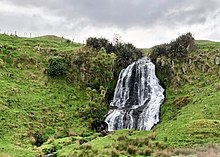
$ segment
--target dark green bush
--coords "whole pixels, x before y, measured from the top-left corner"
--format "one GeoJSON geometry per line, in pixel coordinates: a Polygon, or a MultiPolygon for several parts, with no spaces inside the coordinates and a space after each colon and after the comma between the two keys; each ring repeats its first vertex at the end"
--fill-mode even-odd
{"type": "Polygon", "coordinates": [[[66,70],[66,68],[65,59],[64,59],[61,57],[52,57],[54,58],[50,58],[48,62],[49,62],[48,73],[49,76],[57,76],[64,75],[66,70]]]}
{"type": "Polygon", "coordinates": [[[110,42],[107,39],[103,38],[97,38],[91,37],[87,39],[86,44],[87,46],[91,47],[97,51],[98,51],[102,48],[104,48],[105,49],[107,54],[114,53],[117,55],[117,58],[114,64],[114,69],[116,78],[121,70],[122,69],[126,67],[133,62],[143,57],[143,53],[132,44],[130,43],[123,43],[117,38],[116,38],[114,43],[110,42]]]}
{"type": "Polygon", "coordinates": [[[93,48],[98,51],[102,48],[105,48],[108,53],[110,53],[114,51],[113,46],[114,45],[107,40],[108,39],[103,38],[89,37],[86,41],[86,46],[92,47],[93,48]]]}
{"type": "Polygon", "coordinates": [[[68,39],[67,38],[66,43],[71,43],[71,41],[72,40],[68,39]]]}
{"type": "Polygon", "coordinates": [[[187,57],[188,53],[195,49],[195,40],[190,32],[189,33],[179,36],[176,40],[172,41],[168,44],[164,44],[158,45],[153,47],[153,50],[151,54],[150,58],[154,59],[160,56],[165,56],[172,59],[176,58],[178,59],[182,59],[186,57],[187,57]]]}

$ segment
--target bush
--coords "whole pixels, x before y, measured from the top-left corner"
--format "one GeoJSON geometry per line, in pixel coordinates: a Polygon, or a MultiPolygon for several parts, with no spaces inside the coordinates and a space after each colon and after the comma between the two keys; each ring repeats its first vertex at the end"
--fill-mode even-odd
{"type": "Polygon", "coordinates": [[[142,52],[133,45],[130,43],[123,43],[119,42],[114,45],[114,52],[115,52],[117,56],[117,61],[116,59],[115,65],[114,67],[116,72],[119,73],[121,70],[122,69],[126,67],[133,62],[143,57],[143,56],[142,52]]]}
{"type": "Polygon", "coordinates": [[[48,73],[49,76],[57,76],[64,75],[66,70],[65,60],[61,57],[52,57],[54,58],[50,58],[48,62],[49,62],[48,73]]]}
{"type": "Polygon", "coordinates": [[[93,48],[98,51],[102,48],[105,48],[107,52],[111,53],[111,52],[115,51],[113,49],[113,44],[108,41],[107,39],[103,38],[89,37],[86,41],[86,46],[92,47],[93,48]]]}
{"type": "Polygon", "coordinates": [[[114,65],[115,76],[119,75],[118,74],[121,70],[122,69],[126,67],[133,62],[143,57],[143,53],[132,44],[130,43],[124,43],[120,42],[118,38],[115,39],[115,43],[112,43],[107,40],[108,39],[103,38],[99,38],[89,37],[86,42],[86,46],[87,46],[91,47],[97,51],[98,51],[102,48],[104,48],[108,54],[113,53],[117,54],[117,58],[114,65]]]}
{"type": "Polygon", "coordinates": [[[177,59],[181,59],[187,57],[188,53],[194,50],[195,48],[195,40],[190,32],[189,33],[179,36],[176,40],[172,41],[168,44],[164,44],[158,45],[153,47],[153,50],[151,54],[150,58],[155,59],[160,56],[165,56],[172,59],[177,58],[177,59]]]}
{"type": "Polygon", "coordinates": [[[68,39],[67,38],[66,43],[71,43],[71,41],[72,40],[68,39]]]}
{"type": "Polygon", "coordinates": [[[103,121],[103,117],[104,117],[107,111],[107,105],[105,104],[103,96],[97,91],[93,89],[93,91],[91,88],[87,88],[88,101],[87,102],[87,107],[81,108],[80,111],[81,112],[80,115],[86,122],[90,129],[98,131],[102,130],[101,129],[101,125],[103,121]]]}

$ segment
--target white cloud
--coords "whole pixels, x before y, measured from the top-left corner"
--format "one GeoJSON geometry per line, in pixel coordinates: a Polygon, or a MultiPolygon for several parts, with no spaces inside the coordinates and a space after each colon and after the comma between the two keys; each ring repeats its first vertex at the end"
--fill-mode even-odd
{"type": "Polygon", "coordinates": [[[0,4],[1,8],[0,13],[0,27],[1,31],[18,31],[21,35],[25,33],[23,32],[42,35],[45,34],[53,34],[66,37],[81,42],[85,41],[87,37],[93,36],[100,37],[105,37],[112,40],[115,34],[119,34],[124,42],[130,42],[139,47],[150,47],[156,44],[164,43],[176,38],[177,36],[190,31],[194,34],[196,39],[201,39],[220,40],[220,27],[218,26],[220,21],[220,8],[219,10],[220,1],[216,0],[212,0],[208,1],[204,0],[184,0],[180,1],[170,0],[159,0],[155,1],[151,0],[136,0],[132,1],[118,0],[117,2],[112,0],[84,0],[80,1],[72,0],[65,0],[61,1],[57,0],[40,0],[36,1],[22,0],[0,0],[0,4]]]}

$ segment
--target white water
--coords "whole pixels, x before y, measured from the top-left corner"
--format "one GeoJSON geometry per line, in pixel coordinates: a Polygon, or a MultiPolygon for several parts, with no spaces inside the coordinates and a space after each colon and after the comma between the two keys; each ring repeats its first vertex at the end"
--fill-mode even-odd
{"type": "Polygon", "coordinates": [[[124,129],[150,130],[153,126],[159,122],[159,118],[160,106],[164,100],[164,94],[163,96],[164,89],[159,85],[159,81],[155,74],[155,66],[150,60],[146,59],[141,59],[131,64],[127,68],[122,70],[119,76],[115,91],[113,100],[109,106],[113,109],[110,109],[105,120],[108,126],[108,131],[124,129]]]}

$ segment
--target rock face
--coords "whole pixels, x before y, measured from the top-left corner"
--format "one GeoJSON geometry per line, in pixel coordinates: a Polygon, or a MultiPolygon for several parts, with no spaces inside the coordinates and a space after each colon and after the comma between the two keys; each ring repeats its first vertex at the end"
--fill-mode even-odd
{"type": "Polygon", "coordinates": [[[163,96],[164,89],[159,85],[159,81],[155,74],[155,65],[148,59],[141,59],[131,64],[127,68],[122,70],[119,76],[115,91],[113,100],[110,105],[110,109],[106,117],[105,121],[108,126],[108,131],[111,131],[126,128],[126,129],[149,130],[156,124],[159,122],[159,116],[160,106],[164,100],[164,94],[163,96]]]}
{"type": "Polygon", "coordinates": [[[215,63],[216,65],[220,65],[220,57],[216,57],[215,59],[215,63]]]}

